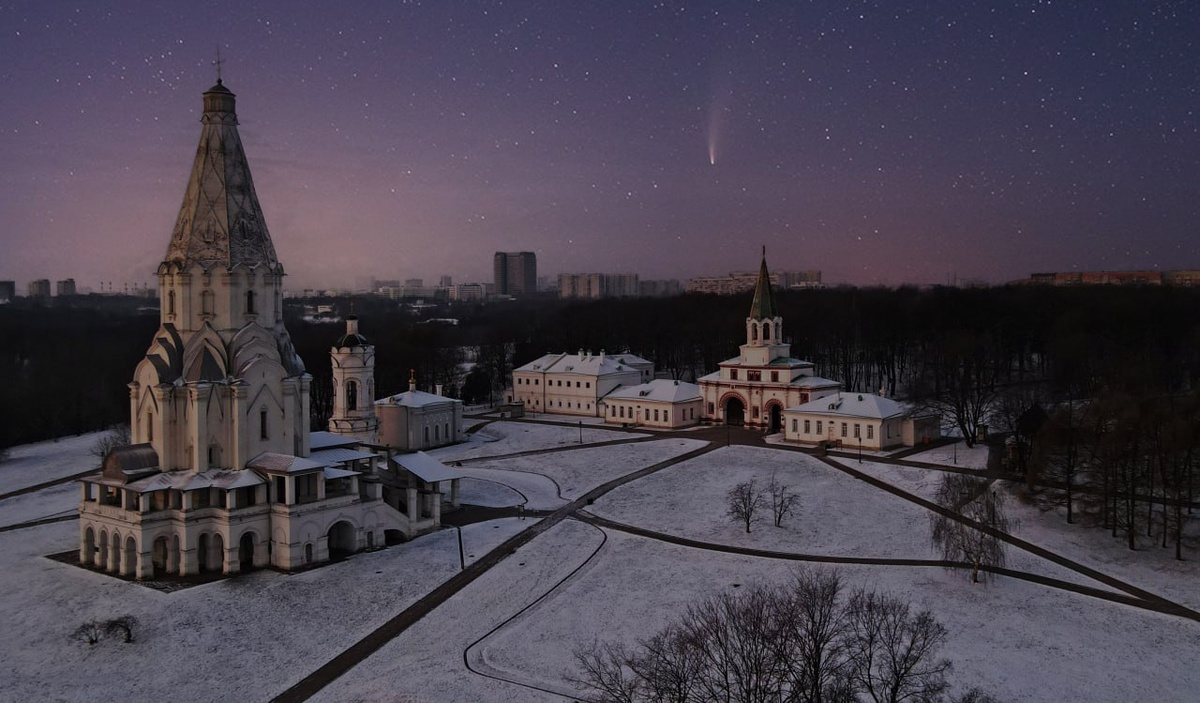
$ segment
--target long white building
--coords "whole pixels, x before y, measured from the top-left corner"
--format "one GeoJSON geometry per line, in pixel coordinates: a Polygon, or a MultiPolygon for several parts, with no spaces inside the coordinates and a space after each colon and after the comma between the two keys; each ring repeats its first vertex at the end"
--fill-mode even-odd
{"type": "Polygon", "coordinates": [[[508,400],[524,403],[526,412],[594,416],[602,416],[600,400],[619,386],[633,386],[653,380],[654,363],[629,353],[608,355],[603,350],[598,354],[581,351],[576,354],[547,354],[514,370],[512,391],[508,400]]]}

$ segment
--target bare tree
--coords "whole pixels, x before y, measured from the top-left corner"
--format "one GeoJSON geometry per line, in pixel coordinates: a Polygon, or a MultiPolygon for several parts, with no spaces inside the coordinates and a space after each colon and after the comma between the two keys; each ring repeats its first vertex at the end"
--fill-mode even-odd
{"type": "Polygon", "coordinates": [[[764,504],[764,499],[754,480],[737,484],[727,495],[727,515],[733,521],[743,523],[746,533],[750,533],[752,525],[761,519],[759,513],[764,504]]]}
{"type": "Polygon", "coordinates": [[[89,645],[93,645],[100,641],[104,632],[103,626],[97,620],[91,620],[80,625],[71,635],[72,639],[85,643],[89,645]]]}
{"type": "MultiPolygon", "coordinates": [[[[906,603],[885,595],[860,590],[843,599],[841,578],[836,571],[802,570],[787,588],[753,587],[736,596],[731,593],[716,595],[689,607],[685,615],[631,651],[620,645],[594,643],[574,653],[582,676],[573,680],[597,703],[696,703],[713,701],[763,703],[853,703],[861,700],[879,703],[932,703],[943,700],[952,664],[936,655],[946,639],[946,630],[926,611],[914,613],[906,603]]],[[[995,703],[987,694],[974,688],[958,700],[962,703],[995,703]]]]}
{"type": "Polygon", "coordinates": [[[852,681],[846,659],[847,614],[838,602],[842,588],[841,575],[835,570],[800,570],[780,601],[780,665],[785,671],[793,699],[805,703],[834,703],[854,700],[852,681]]]}
{"type": "Polygon", "coordinates": [[[851,671],[856,689],[866,694],[874,703],[900,703],[906,701],[938,701],[949,685],[945,677],[951,668],[951,661],[935,657],[946,639],[946,629],[927,611],[912,613],[908,604],[888,595],[859,590],[852,595],[848,605],[851,634],[847,648],[851,671]]]}
{"type": "Polygon", "coordinates": [[[597,703],[633,703],[639,700],[645,685],[642,679],[634,673],[634,663],[638,657],[628,651],[623,645],[593,641],[590,645],[575,650],[574,655],[578,666],[583,674],[579,677],[570,679],[575,683],[590,688],[597,703]]]}
{"type": "Polygon", "coordinates": [[[106,621],[103,626],[105,634],[112,636],[120,636],[125,644],[134,642],[133,629],[137,623],[136,617],[127,614],[116,618],[106,621]]]}
{"type": "Polygon", "coordinates": [[[131,430],[128,423],[111,426],[106,433],[97,440],[91,449],[91,454],[98,459],[98,463],[102,464],[109,454],[115,449],[129,445],[131,441],[131,430]]]}
{"type": "Polygon", "coordinates": [[[992,574],[984,567],[1003,567],[1005,563],[1005,544],[1000,534],[1008,532],[1009,527],[1004,508],[1004,495],[990,487],[987,481],[963,474],[944,474],[934,501],[946,511],[931,514],[931,545],[942,552],[944,560],[969,563],[973,582],[978,584],[981,570],[988,579],[992,574]]]}
{"type": "Polygon", "coordinates": [[[772,512],[775,526],[780,527],[783,520],[794,511],[795,505],[798,501],[798,495],[788,486],[778,481],[777,474],[773,473],[768,484],[768,492],[770,496],[772,512]]]}

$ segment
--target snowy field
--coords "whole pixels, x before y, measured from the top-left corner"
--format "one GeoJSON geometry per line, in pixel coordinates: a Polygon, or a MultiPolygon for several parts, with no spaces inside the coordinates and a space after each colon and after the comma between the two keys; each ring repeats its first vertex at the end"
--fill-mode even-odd
{"type": "MultiPolygon", "coordinates": [[[[530,451],[585,445],[646,436],[645,434],[619,430],[599,429],[585,422],[581,427],[570,427],[555,425],[543,425],[527,422],[496,421],[469,435],[468,441],[457,445],[430,450],[429,454],[444,462],[482,457],[488,457],[530,451]]],[[[466,419],[465,424],[470,428],[472,421],[466,419]]]]}
{"type": "Polygon", "coordinates": [[[10,448],[8,459],[0,464],[0,495],[66,476],[75,475],[94,467],[98,468],[99,461],[90,451],[107,432],[96,432],[10,448]]]}
{"type": "MultiPolygon", "coordinates": [[[[459,533],[455,528],[294,576],[262,571],[166,594],[44,558],[77,547],[78,523],[69,521],[0,533],[0,604],[5,638],[0,639],[0,700],[265,700],[289,687],[459,570],[459,533]],[[90,648],[68,637],[81,622],[128,613],[138,618],[137,642],[127,645],[108,639],[90,648]]],[[[783,583],[802,563],[685,547],[567,519],[521,548],[316,696],[320,701],[565,701],[572,695],[573,650],[597,638],[631,643],[660,629],[696,598],[754,583],[783,583]]],[[[954,659],[956,686],[980,685],[1006,701],[1193,701],[1200,686],[1200,623],[1012,578],[1000,578],[990,585],[971,585],[964,575],[933,566],[840,565],[847,582],[888,591],[932,611],[951,633],[943,654],[954,659]]],[[[587,509],[608,519],[713,544],[835,557],[931,559],[925,510],[801,453],[754,447],[722,447],[615,489],[587,509]],[[796,514],[779,529],[766,520],[747,534],[725,516],[725,492],[742,480],[767,481],[773,472],[801,495],[796,514]]],[[[463,498],[479,504],[554,509],[594,486],[704,445],[682,434],[634,444],[569,448],[579,429],[493,422],[496,440],[446,449],[489,458],[464,464],[463,498]],[[499,454],[559,448],[563,450],[503,459],[499,454]]],[[[1103,531],[1067,526],[1060,515],[1011,502],[1020,537],[1168,598],[1199,608],[1196,561],[1176,562],[1159,550],[1129,551],[1103,531]]],[[[0,485],[18,488],[48,480],[48,466],[78,466],[96,439],[16,449],[16,460],[0,465],[0,485]]],[[[79,494],[68,484],[0,501],[0,527],[70,512],[79,494]]],[[[477,559],[534,521],[504,519],[464,527],[461,538],[466,562],[477,559]]],[[[919,496],[937,483],[925,470],[890,466],[875,456],[869,472],[919,496]]],[[[1096,588],[1104,587],[1068,569],[1010,548],[1010,567],[1096,588]]],[[[631,434],[584,427],[585,441],[607,441],[631,434]]]]}

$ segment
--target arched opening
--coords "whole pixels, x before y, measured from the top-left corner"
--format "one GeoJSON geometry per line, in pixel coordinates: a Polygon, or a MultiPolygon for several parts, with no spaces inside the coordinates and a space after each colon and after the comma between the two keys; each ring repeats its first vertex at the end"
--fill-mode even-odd
{"type": "Polygon", "coordinates": [[[358,406],[358,389],[356,381],[351,380],[346,383],[346,404],[347,410],[356,410],[358,406]]]}
{"type": "Polygon", "coordinates": [[[121,568],[121,575],[135,575],[137,566],[137,546],[136,541],[131,535],[125,539],[124,558],[121,568]]]}
{"type": "Polygon", "coordinates": [[[239,542],[238,558],[241,572],[253,568],[254,564],[254,554],[256,543],[256,539],[253,532],[246,532],[241,537],[239,542]]]}
{"type": "Polygon", "coordinates": [[[403,543],[406,539],[402,531],[394,529],[387,529],[384,534],[385,538],[385,543],[387,546],[391,546],[403,543]]]}
{"type": "Polygon", "coordinates": [[[750,337],[751,341],[758,341],[758,324],[753,322],[752,321],[750,329],[751,336],[750,337]]]}
{"type": "Polygon", "coordinates": [[[90,565],[95,562],[96,556],[95,534],[93,528],[89,526],[85,529],[83,544],[83,549],[81,562],[85,565],[90,565]]]}
{"type": "Polygon", "coordinates": [[[212,552],[210,558],[211,568],[218,571],[223,570],[225,550],[222,537],[220,533],[214,533],[212,540],[212,552]]]}
{"type": "Polygon", "coordinates": [[[345,521],[339,521],[332,526],[327,535],[328,550],[331,560],[342,559],[356,551],[355,536],[355,531],[352,525],[345,521]]]}
{"type": "Polygon", "coordinates": [[[773,324],[769,322],[763,322],[763,339],[766,341],[770,341],[772,337],[773,324]]]}
{"type": "Polygon", "coordinates": [[[168,299],[168,315],[173,317],[176,313],[176,296],[174,290],[168,292],[167,301],[168,299]]]}
{"type": "Polygon", "coordinates": [[[783,430],[783,426],[782,409],[780,405],[776,404],[772,404],[769,409],[769,427],[770,433],[777,433],[783,430]]]}
{"type": "Polygon", "coordinates": [[[312,563],[313,559],[313,547],[311,543],[306,543],[304,550],[304,562],[307,564],[312,563]]]}
{"type": "Polygon", "coordinates": [[[745,407],[741,399],[736,396],[730,396],[727,400],[725,406],[725,420],[727,425],[731,425],[740,426],[744,424],[745,418],[745,407]]]}
{"type": "Polygon", "coordinates": [[[118,533],[113,533],[111,537],[111,543],[109,553],[109,557],[106,569],[111,572],[118,572],[121,559],[121,539],[118,533]]]}
{"type": "Polygon", "coordinates": [[[98,547],[93,564],[102,569],[107,568],[108,556],[108,536],[106,531],[102,530],[99,536],[98,547]]]}
{"type": "Polygon", "coordinates": [[[253,290],[246,292],[246,314],[256,314],[255,301],[255,294],[253,290]]]}
{"type": "Polygon", "coordinates": [[[168,573],[168,540],[166,536],[160,536],[155,539],[152,545],[152,576],[159,576],[168,573]]]}
{"type": "Polygon", "coordinates": [[[200,535],[198,542],[197,556],[198,564],[198,571],[203,572],[211,570],[210,559],[210,536],[206,533],[200,535]]]}

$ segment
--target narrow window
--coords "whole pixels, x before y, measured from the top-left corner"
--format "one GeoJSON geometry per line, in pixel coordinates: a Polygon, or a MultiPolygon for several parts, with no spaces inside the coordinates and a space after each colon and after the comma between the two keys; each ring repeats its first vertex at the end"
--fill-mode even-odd
{"type": "Polygon", "coordinates": [[[841,422],[841,434],[842,438],[847,437],[847,432],[848,428],[847,423],[843,422],[842,424],[841,422]]]}
{"type": "Polygon", "coordinates": [[[176,314],[176,296],[174,290],[168,292],[168,315],[173,316],[176,314]]]}
{"type": "Polygon", "coordinates": [[[811,431],[810,420],[806,419],[804,422],[804,433],[807,434],[811,434],[811,431]]]}
{"type": "Polygon", "coordinates": [[[858,439],[861,438],[861,429],[859,423],[854,423],[854,438],[858,439]]]}
{"type": "Polygon", "coordinates": [[[779,372],[777,371],[772,371],[771,374],[771,381],[774,382],[778,382],[779,380],[779,372]]]}
{"type": "Polygon", "coordinates": [[[253,290],[246,292],[246,314],[256,314],[255,305],[255,294],[253,290]]]}
{"type": "Polygon", "coordinates": [[[356,410],[358,401],[357,394],[357,383],[352,380],[347,382],[346,387],[346,404],[348,410],[356,410]]]}
{"type": "Polygon", "coordinates": [[[791,428],[793,433],[797,432],[798,430],[798,422],[797,420],[793,418],[791,424],[791,428]]]}
{"type": "Polygon", "coordinates": [[[152,413],[149,413],[147,417],[147,442],[154,442],[154,418],[152,413]]]}
{"type": "Polygon", "coordinates": [[[866,429],[867,435],[867,439],[873,439],[873,426],[869,425],[868,425],[866,429]]]}
{"type": "Polygon", "coordinates": [[[730,379],[733,380],[737,380],[738,378],[738,373],[737,369],[730,369],[730,379]]]}
{"type": "Polygon", "coordinates": [[[266,440],[269,438],[268,429],[268,417],[266,408],[265,409],[260,410],[260,440],[266,440]]]}
{"type": "Polygon", "coordinates": [[[822,429],[823,423],[821,420],[817,420],[816,423],[816,432],[818,435],[822,434],[822,429]]]}
{"type": "Polygon", "coordinates": [[[207,315],[213,315],[213,293],[209,290],[204,290],[201,294],[201,304],[202,314],[207,315]]]}

